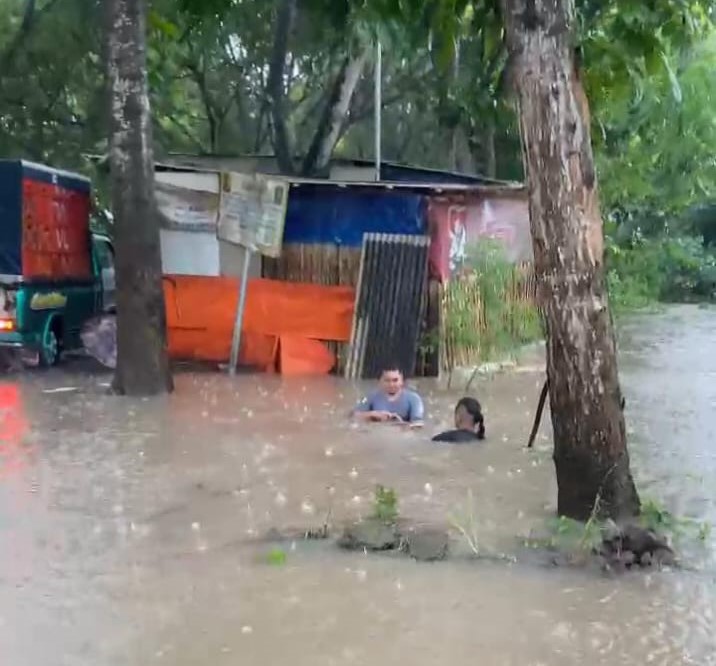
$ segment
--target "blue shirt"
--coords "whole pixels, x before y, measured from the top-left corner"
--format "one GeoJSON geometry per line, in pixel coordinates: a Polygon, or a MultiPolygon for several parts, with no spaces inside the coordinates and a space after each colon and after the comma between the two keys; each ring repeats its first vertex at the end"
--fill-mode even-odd
{"type": "Polygon", "coordinates": [[[398,415],[404,422],[418,422],[424,420],[424,408],[422,400],[416,392],[404,388],[399,395],[393,400],[381,390],[376,390],[361,400],[354,410],[358,412],[383,411],[398,415]]]}

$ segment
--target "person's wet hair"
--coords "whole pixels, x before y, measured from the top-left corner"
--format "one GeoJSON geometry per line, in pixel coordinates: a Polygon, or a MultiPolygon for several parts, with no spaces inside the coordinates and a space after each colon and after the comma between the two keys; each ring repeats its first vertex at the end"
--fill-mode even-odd
{"type": "Polygon", "coordinates": [[[405,374],[400,365],[396,362],[391,362],[383,365],[378,377],[382,377],[385,373],[390,372],[396,372],[400,373],[404,378],[405,374]]]}
{"type": "Polygon", "coordinates": [[[476,433],[479,440],[485,439],[485,431],[484,418],[481,409],[481,405],[476,399],[469,397],[464,397],[458,401],[455,410],[461,407],[473,418],[473,425],[477,427],[476,433]]]}

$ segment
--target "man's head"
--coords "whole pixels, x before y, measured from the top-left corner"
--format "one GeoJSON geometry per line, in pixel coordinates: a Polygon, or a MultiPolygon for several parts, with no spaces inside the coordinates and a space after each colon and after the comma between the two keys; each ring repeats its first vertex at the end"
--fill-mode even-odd
{"type": "Polygon", "coordinates": [[[392,396],[398,395],[402,391],[404,384],[404,377],[402,371],[397,367],[393,365],[385,367],[382,371],[380,377],[380,382],[381,388],[387,395],[392,396]]]}
{"type": "Polygon", "coordinates": [[[468,397],[463,397],[457,404],[455,410],[455,428],[462,430],[469,430],[476,433],[480,439],[484,438],[485,431],[484,424],[484,418],[481,411],[481,405],[476,399],[468,397]]]}

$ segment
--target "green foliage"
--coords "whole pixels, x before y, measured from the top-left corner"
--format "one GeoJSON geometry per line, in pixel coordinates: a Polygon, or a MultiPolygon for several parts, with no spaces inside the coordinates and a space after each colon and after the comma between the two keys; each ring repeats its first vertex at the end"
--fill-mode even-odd
{"type": "Polygon", "coordinates": [[[518,293],[520,283],[524,278],[519,269],[505,257],[504,250],[499,243],[487,240],[470,247],[464,266],[463,277],[446,284],[445,336],[454,347],[479,349],[480,360],[487,361],[501,356],[542,337],[542,325],[539,311],[531,300],[518,293]]]}
{"type": "Polygon", "coordinates": [[[702,239],[691,237],[668,237],[647,238],[636,232],[629,241],[619,245],[608,239],[606,251],[607,280],[611,302],[618,311],[643,308],[660,301],[671,302],[716,299],[716,255],[703,245],[702,239]]]}
{"type": "MultiPolygon", "coordinates": [[[[298,16],[287,48],[286,105],[287,126],[296,154],[305,154],[344,57],[379,36],[384,47],[383,68],[384,132],[384,158],[519,179],[522,171],[517,124],[510,98],[510,79],[500,2],[487,0],[297,0],[298,16]]],[[[592,107],[593,129],[602,187],[602,201],[607,217],[626,225],[677,218],[684,209],[714,199],[714,124],[711,117],[716,87],[713,39],[707,38],[710,19],[706,1],[645,3],[632,0],[582,0],[576,3],[585,83],[592,107]]],[[[279,0],[153,0],[149,16],[148,64],[157,155],[173,152],[273,153],[273,126],[269,119],[266,85],[279,0]]],[[[0,155],[24,157],[87,171],[81,154],[106,152],[106,130],[100,1],[39,2],[29,30],[21,30],[25,1],[2,0],[0,16],[0,155]]],[[[336,147],[337,154],[373,157],[373,99],[370,63],[356,90],[336,147]]]]}
{"type": "Polygon", "coordinates": [[[705,542],[711,537],[711,525],[704,522],[699,522],[689,518],[677,517],[653,499],[642,500],[640,519],[641,526],[658,533],[667,535],[676,540],[690,539],[705,542]]]}
{"type": "Polygon", "coordinates": [[[267,553],[265,559],[267,564],[274,566],[282,566],[286,564],[287,558],[285,551],[279,548],[274,548],[267,553]]]}
{"type": "Polygon", "coordinates": [[[396,491],[390,488],[386,488],[381,485],[377,485],[374,494],[373,510],[372,517],[387,523],[394,523],[397,519],[399,514],[398,505],[398,499],[396,491]]]}
{"type": "Polygon", "coordinates": [[[644,82],[637,99],[614,100],[601,114],[601,132],[595,135],[598,165],[601,176],[601,198],[609,217],[631,231],[638,226],[647,234],[663,231],[667,222],[677,220],[694,204],[707,201],[716,195],[716,130],[712,110],[716,101],[716,37],[711,37],[686,53],[663,57],[670,65],[667,71],[653,76],[644,82]]]}

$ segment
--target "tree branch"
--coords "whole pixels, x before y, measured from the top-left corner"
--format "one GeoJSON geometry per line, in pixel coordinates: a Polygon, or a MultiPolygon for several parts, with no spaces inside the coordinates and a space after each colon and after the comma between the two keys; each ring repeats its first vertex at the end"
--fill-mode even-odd
{"type": "Polygon", "coordinates": [[[302,166],[302,174],[307,175],[321,173],[327,168],[335,146],[340,137],[344,123],[348,114],[353,94],[362,74],[370,52],[366,48],[356,57],[346,56],[332,87],[331,93],[302,166]]]}
{"type": "Polygon", "coordinates": [[[58,0],[51,0],[39,10],[37,11],[36,0],[26,0],[21,26],[15,36],[0,57],[0,71],[6,73],[15,55],[41,18],[45,15],[57,4],[58,0]]]}

